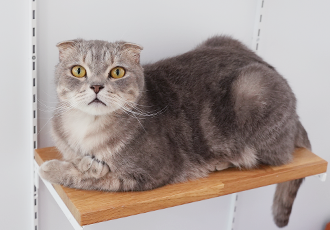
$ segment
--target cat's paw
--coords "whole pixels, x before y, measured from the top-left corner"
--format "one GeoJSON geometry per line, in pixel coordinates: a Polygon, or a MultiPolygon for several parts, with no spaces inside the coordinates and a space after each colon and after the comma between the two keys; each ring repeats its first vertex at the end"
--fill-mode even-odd
{"type": "Polygon", "coordinates": [[[39,171],[39,175],[44,179],[52,183],[61,184],[66,184],[65,181],[68,177],[66,176],[73,166],[71,163],[63,161],[57,160],[51,160],[45,162],[40,166],[39,171]]]}
{"type": "Polygon", "coordinates": [[[219,163],[215,165],[215,171],[220,171],[228,168],[232,166],[231,165],[229,162],[219,162],[219,163]]]}
{"type": "Polygon", "coordinates": [[[97,179],[102,177],[106,175],[110,170],[108,165],[103,162],[89,156],[86,156],[82,158],[78,165],[78,169],[86,176],[95,178],[97,179]]]}

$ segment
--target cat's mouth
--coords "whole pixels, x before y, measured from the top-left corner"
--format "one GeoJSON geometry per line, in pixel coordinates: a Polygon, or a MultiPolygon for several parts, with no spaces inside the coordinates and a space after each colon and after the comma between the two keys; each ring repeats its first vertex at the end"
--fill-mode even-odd
{"type": "Polygon", "coordinates": [[[97,98],[96,98],[87,105],[89,105],[93,103],[97,103],[98,104],[99,103],[104,105],[105,107],[106,105],[106,104],[97,98]]]}

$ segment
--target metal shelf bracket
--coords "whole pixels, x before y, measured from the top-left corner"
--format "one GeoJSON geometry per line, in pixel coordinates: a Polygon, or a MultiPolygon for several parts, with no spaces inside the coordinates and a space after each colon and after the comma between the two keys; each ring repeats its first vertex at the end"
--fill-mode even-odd
{"type": "Polygon", "coordinates": [[[326,181],[327,173],[321,173],[323,174],[314,175],[317,177],[323,182],[325,182],[326,181]]]}

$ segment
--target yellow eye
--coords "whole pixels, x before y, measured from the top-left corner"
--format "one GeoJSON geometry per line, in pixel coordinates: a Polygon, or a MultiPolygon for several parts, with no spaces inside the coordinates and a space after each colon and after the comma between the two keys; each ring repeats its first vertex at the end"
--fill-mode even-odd
{"type": "Polygon", "coordinates": [[[121,67],[117,67],[113,68],[110,72],[111,77],[118,79],[118,78],[122,78],[125,74],[125,69],[121,67]]]}
{"type": "Polygon", "coordinates": [[[75,77],[80,78],[84,77],[86,75],[86,71],[85,68],[79,65],[73,67],[71,73],[72,71],[72,73],[75,77]]]}

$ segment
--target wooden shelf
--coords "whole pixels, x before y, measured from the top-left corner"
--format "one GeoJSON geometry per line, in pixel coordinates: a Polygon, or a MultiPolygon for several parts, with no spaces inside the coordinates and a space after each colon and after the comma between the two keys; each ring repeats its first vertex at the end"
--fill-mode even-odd
{"type": "MultiPolygon", "coordinates": [[[[147,212],[166,208],[211,198],[269,185],[318,174],[325,173],[327,169],[327,162],[313,153],[306,149],[296,149],[294,156],[294,160],[289,164],[277,167],[263,166],[253,170],[241,170],[234,168],[227,169],[223,171],[211,173],[208,177],[184,183],[168,185],[151,191],[135,192],[119,192],[115,193],[107,192],[81,190],[69,188],[54,184],[53,186],[78,223],[82,226],[105,221],[147,212]]],[[[61,156],[53,146],[48,148],[38,149],[35,152],[35,160],[39,166],[44,162],[53,159],[60,159],[61,156]]]]}

